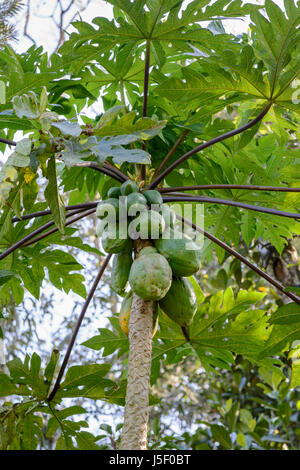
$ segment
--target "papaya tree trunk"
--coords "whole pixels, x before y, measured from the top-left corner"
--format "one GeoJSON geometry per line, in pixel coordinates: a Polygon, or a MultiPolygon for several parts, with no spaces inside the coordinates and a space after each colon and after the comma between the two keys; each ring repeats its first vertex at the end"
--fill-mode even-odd
{"type": "MultiPolygon", "coordinates": [[[[128,366],[128,373],[126,397],[123,429],[121,439],[120,450],[145,450],[147,447],[147,441],[149,410],[149,396],[152,350],[153,318],[153,302],[143,300],[134,294],[131,309],[129,323],[129,342],[130,346],[128,366]]],[[[139,244],[137,252],[146,244],[139,244]]]]}

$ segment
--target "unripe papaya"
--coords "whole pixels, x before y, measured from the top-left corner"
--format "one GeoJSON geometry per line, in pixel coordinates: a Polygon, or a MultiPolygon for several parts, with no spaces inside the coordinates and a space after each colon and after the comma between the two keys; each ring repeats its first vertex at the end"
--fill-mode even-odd
{"type": "Polygon", "coordinates": [[[165,228],[165,223],[163,218],[158,212],[151,210],[146,210],[140,214],[139,219],[139,223],[137,226],[138,230],[140,233],[140,238],[145,239],[151,238],[152,239],[157,239],[161,235],[165,228]]]}
{"type": "Polygon", "coordinates": [[[96,228],[96,236],[100,238],[102,237],[103,233],[105,230],[108,224],[108,221],[105,219],[101,220],[99,220],[99,221],[96,228]]]}
{"type": "Polygon", "coordinates": [[[174,211],[166,204],[162,204],[158,207],[158,211],[163,218],[165,222],[165,226],[168,227],[174,228],[176,220],[176,215],[174,211]]]}
{"type": "Polygon", "coordinates": [[[197,301],[195,292],[191,283],[187,278],[178,278],[174,277],[172,281],[171,287],[164,298],[159,301],[159,306],[168,317],[181,326],[186,327],[190,325],[197,310],[197,301]]]}
{"type": "Polygon", "coordinates": [[[115,199],[119,198],[120,195],[121,197],[121,191],[120,187],[112,187],[108,190],[107,195],[107,197],[110,198],[117,198],[115,199]]]}
{"type": "Polygon", "coordinates": [[[158,253],[153,253],[151,254],[141,255],[132,264],[129,276],[129,283],[133,291],[141,298],[145,300],[158,300],[164,297],[170,288],[172,280],[172,271],[166,259],[158,253]]]}
{"type": "Polygon", "coordinates": [[[119,253],[123,250],[128,249],[132,246],[132,241],[127,238],[120,238],[119,234],[119,230],[117,226],[114,231],[111,229],[107,229],[103,231],[101,242],[102,242],[102,246],[105,252],[110,253],[119,253]]]}
{"type": "Polygon", "coordinates": [[[118,199],[112,198],[111,198],[101,201],[97,204],[96,214],[98,218],[102,219],[108,216],[109,215],[114,216],[115,213],[117,219],[117,217],[119,212],[119,203],[118,199]]]}
{"type": "Polygon", "coordinates": [[[132,263],[132,250],[124,250],[119,253],[113,256],[111,276],[111,286],[114,291],[119,295],[124,296],[125,290],[128,280],[130,270],[132,263]]]}
{"type": "Polygon", "coordinates": [[[130,313],[133,297],[133,293],[131,290],[125,297],[122,302],[120,311],[119,316],[119,322],[122,330],[128,337],[129,327],[129,321],[130,313]]]}
{"type": "Polygon", "coordinates": [[[126,180],[121,186],[121,194],[124,196],[128,195],[134,192],[138,192],[139,190],[139,188],[137,184],[133,181],[129,179],[130,180],[126,180]]]}
{"type": "Polygon", "coordinates": [[[154,190],[147,190],[143,192],[144,197],[146,198],[147,202],[149,205],[154,204],[162,204],[163,202],[162,196],[161,195],[158,191],[154,190]]]}
{"type": "Polygon", "coordinates": [[[141,250],[139,254],[139,256],[145,255],[149,254],[158,253],[156,248],[153,246],[147,246],[141,250]]]}
{"type": "Polygon", "coordinates": [[[162,254],[168,261],[171,267],[174,276],[183,277],[187,277],[197,272],[200,267],[200,251],[198,245],[190,239],[183,236],[183,234],[179,234],[182,238],[176,238],[176,232],[171,230],[170,231],[170,238],[162,238],[154,240],[155,246],[160,254],[162,254]]]}
{"type": "MultiPolygon", "coordinates": [[[[128,337],[129,331],[129,324],[130,314],[132,303],[133,297],[133,293],[131,290],[126,296],[122,302],[119,317],[119,322],[122,330],[128,337]]],[[[157,304],[155,301],[153,308],[154,309],[153,314],[153,331],[152,338],[155,335],[158,327],[158,313],[157,304]]]]}
{"type": "Polygon", "coordinates": [[[127,196],[127,209],[129,210],[132,206],[137,204],[142,206],[146,206],[147,205],[147,201],[145,197],[140,193],[133,192],[127,196]]]}

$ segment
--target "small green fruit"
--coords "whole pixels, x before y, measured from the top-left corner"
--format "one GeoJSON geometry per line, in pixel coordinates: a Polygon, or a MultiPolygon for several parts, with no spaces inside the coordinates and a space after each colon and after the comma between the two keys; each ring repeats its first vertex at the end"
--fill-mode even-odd
{"type": "Polygon", "coordinates": [[[120,191],[121,189],[121,195],[126,196],[134,192],[138,192],[139,191],[139,187],[138,186],[134,181],[130,180],[126,180],[121,186],[120,191]]]}

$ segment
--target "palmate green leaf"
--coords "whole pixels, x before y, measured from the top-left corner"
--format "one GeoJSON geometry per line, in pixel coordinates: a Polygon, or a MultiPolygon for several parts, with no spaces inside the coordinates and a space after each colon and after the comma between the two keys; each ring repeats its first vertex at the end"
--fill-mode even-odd
{"type": "MultiPolygon", "coordinates": [[[[294,341],[300,339],[300,306],[292,302],[281,307],[273,314],[270,321],[273,325],[271,333],[263,351],[260,353],[260,358],[275,354],[280,351],[281,351],[294,341]]],[[[296,359],[298,354],[296,351],[296,359]]]]}
{"type": "Polygon", "coordinates": [[[0,244],[3,246],[4,239],[10,230],[12,226],[11,220],[14,214],[18,214],[20,209],[20,195],[23,184],[23,182],[18,182],[17,179],[18,174],[15,169],[15,168],[7,166],[3,170],[0,174],[0,207],[5,204],[5,207],[3,209],[0,220],[0,244]],[[4,180],[1,181],[2,177],[4,180]]]}
{"type": "Polygon", "coordinates": [[[115,386],[114,382],[104,377],[109,371],[111,367],[109,364],[87,364],[89,365],[77,366],[73,366],[68,369],[65,380],[61,383],[60,388],[57,394],[57,398],[68,397],[82,397],[96,399],[101,399],[105,398],[106,392],[108,390],[115,386]]]}
{"type": "MultiPolygon", "coordinates": [[[[11,390],[10,394],[27,396],[31,395],[35,397],[39,400],[45,399],[47,397],[48,387],[43,378],[41,372],[41,359],[39,355],[35,353],[30,358],[27,354],[23,362],[20,358],[15,358],[6,364],[10,374],[11,390]]],[[[7,378],[2,377],[3,392],[5,392],[5,386],[8,386],[7,378]]]]}
{"type": "Polygon", "coordinates": [[[123,141],[125,145],[126,144],[133,140],[137,140],[136,136],[118,136],[120,137],[102,138],[96,145],[91,148],[91,150],[95,156],[101,166],[108,157],[112,157],[114,163],[120,166],[125,162],[147,164],[151,163],[150,155],[142,149],[126,149],[118,144],[123,141]]]}
{"type": "MultiPolygon", "coordinates": [[[[218,98],[228,93],[235,93],[244,94],[249,98],[265,98],[260,89],[257,81],[257,86],[253,86],[251,82],[246,80],[242,77],[236,79],[225,70],[218,65],[214,65],[207,62],[205,65],[205,73],[195,70],[194,64],[181,69],[181,76],[168,78],[163,83],[159,84],[155,91],[160,95],[171,100],[178,100],[182,102],[193,100],[202,105],[218,98]]],[[[243,96],[236,96],[238,102],[243,96]]]]}
{"type": "Polygon", "coordinates": [[[132,111],[127,113],[115,120],[117,116],[124,107],[117,106],[108,110],[100,119],[95,127],[94,134],[100,137],[110,137],[115,136],[115,141],[112,138],[111,142],[115,142],[116,145],[125,145],[140,140],[148,140],[159,134],[167,124],[167,120],[156,121],[147,117],[143,117],[136,120],[137,111],[132,111]]]}
{"type": "Polygon", "coordinates": [[[11,271],[7,270],[0,269],[0,286],[1,286],[7,282],[13,277],[15,276],[15,273],[11,271]]]}
{"type": "Polygon", "coordinates": [[[191,343],[197,353],[198,347],[201,355],[203,354],[203,347],[207,350],[216,349],[226,350],[238,354],[242,354],[247,357],[257,358],[264,346],[269,334],[267,327],[267,318],[263,310],[253,310],[253,304],[261,300],[265,294],[254,292],[240,291],[235,299],[230,287],[224,292],[219,292],[211,297],[209,303],[205,303],[199,308],[191,326],[189,328],[189,335],[191,339],[191,343]]]}
{"type": "Polygon", "coordinates": [[[94,137],[88,139],[83,143],[73,138],[64,141],[64,146],[65,148],[63,152],[56,154],[57,157],[61,158],[68,168],[74,165],[82,163],[85,161],[84,159],[88,157],[92,154],[91,147],[95,145],[96,141],[94,137]]]}
{"type": "Polygon", "coordinates": [[[51,439],[55,434],[60,425],[59,421],[62,422],[67,418],[71,416],[83,414],[86,414],[87,412],[83,407],[76,405],[74,406],[67,407],[61,410],[55,410],[55,418],[54,416],[49,419],[47,426],[46,433],[46,437],[51,439]]]}
{"type": "Polygon", "coordinates": [[[32,414],[29,414],[24,417],[23,426],[23,431],[21,439],[22,443],[22,449],[27,450],[32,450],[36,449],[38,445],[40,440],[43,436],[42,429],[43,421],[41,416],[37,416],[32,414]]]}
{"type": "Polygon", "coordinates": [[[283,325],[286,324],[286,325],[294,323],[300,323],[300,306],[297,304],[293,302],[290,303],[281,307],[272,315],[271,322],[273,324],[283,325]]]}
{"type": "Polygon", "coordinates": [[[87,347],[98,351],[103,349],[102,355],[105,357],[111,354],[120,349],[120,354],[126,352],[129,347],[128,337],[122,332],[118,335],[114,332],[108,329],[104,328],[99,328],[98,330],[100,334],[93,337],[86,341],[81,344],[87,347]]]}
{"type": "Polygon", "coordinates": [[[118,106],[110,109],[102,116],[98,122],[94,132],[95,135],[84,140],[78,141],[75,137],[64,141],[65,150],[57,154],[66,164],[69,167],[75,164],[82,163],[88,157],[95,156],[101,166],[107,158],[111,157],[116,164],[120,165],[125,162],[147,164],[151,162],[149,153],[137,148],[127,149],[122,146],[143,140],[147,140],[159,134],[166,125],[166,121],[157,121],[147,118],[141,118],[134,122],[136,116],[136,112],[129,113],[114,122],[115,118],[124,107],[118,106]]]}
{"type": "MultiPolygon", "coordinates": [[[[56,59],[61,62],[62,66],[70,69],[72,73],[77,74],[87,63],[95,60],[101,62],[98,51],[100,46],[102,54],[112,50],[116,45],[127,48],[127,59],[125,52],[120,61],[120,68],[124,73],[129,66],[131,52],[147,39],[152,46],[153,55],[161,66],[165,60],[165,50],[170,55],[189,50],[188,42],[199,44],[206,49],[214,44],[213,36],[210,32],[210,45],[206,34],[196,24],[200,21],[208,21],[220,17],[232,17],[243,16],[258,7],[251,5],[244,5],[239,1],[226,0],[218,1],[216,5],[209,6],[209,0],[193,1],[183,10],[183,1],[172,0],[149,2],[149,4],[140,1],[130,2],[130,0],[113,0],[109,2],[126,14],[116,20],[109,21],[105,18],[94,18],[93,23],[96,27],[84,22],[74,22],[73,26],[79,31],[71,34],[69,40],[65,42],[59,51],[61,57],[56,59]],[[161,43],[166,43],[167,47],[173,41],[175,46],[171,48],[164,47],[164,52],[161,43]]],[[[112,72],[112,76],[117,76],[112,72]]]]}
{"type": "Polygon", "coordinates": [[[30,92],[27,94],[23,94],[20,96],[19,94],[12,99],[13,107],[15,114],[21,119],[24,117],[30,119],[34,119],[38,118],[40,114],[36,97],[35,93],[30,92]]]}
{"type": "Polygon", "coordinates": [[[296,344],[296,346],[292,348],[288,356],[288,357],[292,362],[292,374],[291,379],[290,386],[292,389],[300,386],[300,349],[299,344],[296,344]]]}
{"type": "Polygon", "coordinates": [[[44,250],[43,245],[37,244],[33,247],[27,247],[23,249],[23,259],[16,259],[13,268],[17,274],[22,280],[26,289],[35,297],[39,300],[41,286],[45,275],[45,269],[47,269],[49,280],[57,289],[62,290],[67,293],[72,291],[84,298],[86,297],[86,290],[84,284],[84,276],[73,271],[81,270],[82,266],[78,263],[72,255],[60,250],[44,250]]]}
{"type": "Polygon", "coordinates": [[[293,66],[293,72],[286,74],[283,79],[283,73],[291,60],[293,55],[296,51],[296,47],[299,41],[300,8],[299,4],[295,5],[294,0],[289,0],[285,1],[285,13],[273,0],[266,0],[265,5],[268,19],[256,10],[251,13],[252,27],[263,47],[257,51],[260,57],[266,64],[269,74],[268,78],[270,83],[270,96],[275,96],[276,100],[300,72],[300,63],[299,58],[293,66]]]}
{"type": "Polygon", "coordinates": [[[76,122],[64,121],[60,121],[58,122],[52,122],[52,126],[58,128],[62,134],[63,135],[65,135],[73,137],[79,137],[82,131],[81,127],[76,122]]]}

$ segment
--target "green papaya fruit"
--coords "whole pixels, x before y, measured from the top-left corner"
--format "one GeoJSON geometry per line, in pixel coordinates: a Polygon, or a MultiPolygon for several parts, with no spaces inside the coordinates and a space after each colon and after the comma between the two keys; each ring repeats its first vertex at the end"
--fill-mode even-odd
{"type": "Polygon", "coordinates": [[[163,218],[165,222],[165,226],[168,227],[174,228],[176,221],[176,215],[174,211],[166,204],[161,204],[159,208],[158,207],[158,212],[160,213],[163,218]]]}
{"type": "Polygon", "coordinates": [[[165,297],[159,301],[159,306],[168,317],[181,326],[186,327],[190,325],[197,310],[197,301],[195,292],[191,283],[187,278],[178,278],[174,277],[170,288],[165,297]]]}
{"type": "Polygon", "coordinates": [[[163,199],[161,195],[158,191],[154,190],[147,190],[142,193],[146,199],[149,205],[154,204],[161,204],[163,203],[163,199]]]}
{"type": "Polygon", "coordinates": [[[112,263],[111,280],[111,287],[118,295],[122,296],[124,295],[126,286],[128,281],[130,269],[132,264],[132,251],[128,249],[120,252],[121,253],[114,254],[112,263]]]}
{"type": "Polygon", "coordinates": [[[145,197],[140,193],[137,193],[136,192],[129,194],[127,197],[127,210],[129,211],[130,208],[134,205],[138,204],[146,207],[147,203],[147,201],[145,197]]]}
{"type": "Polygon", "coordinates": [[[96,229],[96,236],[100,238],[102,237],[103,233],[106,228],[108,224],[108,223],[107,219],[100,219],[98,223],[96,229]]]}
{"type": "Polygon", "coordinates": [[[118,199],[112,198],[111,198],[101,201],[97,204],[96,214],[98,218],[102,219],[108,216],[108,215],[112,215],[115,214],[117,219],[117,217],[119,212],[119,203],[118,199]]]}
{"type": "Polygon", "coordinates": [[[111,228],[104,230],[101,240],[104,251],[108,253],[118,253],[126,249],[128,249],[129,250],[132,245],[132,241],[127,238],[120,238],[119,230],[118,227],[114,230],[111,228]]]}
{"type": "MultiPolygon", "coordinates": [[[[161,235],[165,228],[165,223],[163,218],[158,212],[151,210],[144,210],[134,221],[133,226],[139,234],[139,238],[144,239],[157,239],[161,235]]],[[[129,232],[131,235],[131,231],[129,228],[129,232]]]]}
{"type": "Polygon", "coordinates": [[[157,249],[153,246],[147,246],[141,250],[139,254],[139,256],[150,254],[157,253],[157,249]]]}
{"type": "Polygon", "coordinates": [[[133,181],[129,179],[130,180],[127,180],[122,184],[120,189],[121,191],[121,195],[126,196],[130,194],[131,193],[140,191],[139,190],[139,188],[137,184],[133,181]]]}
{"type": "Polygon", "coordinates": [[[133,293],[134,292],[130,291],[128,293],[122,301],[119,316],[119,322],[122,330],[128,337],[129,327],[129,323],[130,313],[133,297],[133,293]]]}
{"type": "Polygon", "coordinates": [[[183,277],[187,277],[197,272],[200,267],[200,251],[198,246],[192,240],[187,238],[182,234],[176,235],[176,231],[170,230],[170,238],[163,238],[164,234],[161,239],[154,240],[155,246],[160,254],[164,256],[168,261],[171,267],[174,276],[183,277]],[[175,238],[180,235],[183,238],[175,238]]]}
{"type": "Polygon", "coordinates": [[[121,197],[121,191],[120,187],[112,187],[108,190],[107,195],[107,197],[110,198],[117,198],[115,199],[119,198],[120,195],[121,197]]]}
{"type": "Polygon", "coordinates": [[[132,290],[141,298],[145,300],[158,300],[164,297],[170,288],[172,280],[172,271],[166,259],[158,253],[154,253],[150,254],[148,253],[145,255],[139,256],[132,264],[129,276],[129,283],[132,290]]]}
{"type": "MultiPolygon", "coordinates": [[[[122,301],[120,312],[119,315],[119,322],[122,330],[128,337],[129,331],[129,324],[130,314],[132,303],[133,297],[133,293],[131,290],[122,301]]],[[[155,335],[158,327],[158,315],[157,302],[154,302],[153,311],[153,331],[152,338],[155,335]]]]}

